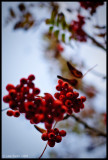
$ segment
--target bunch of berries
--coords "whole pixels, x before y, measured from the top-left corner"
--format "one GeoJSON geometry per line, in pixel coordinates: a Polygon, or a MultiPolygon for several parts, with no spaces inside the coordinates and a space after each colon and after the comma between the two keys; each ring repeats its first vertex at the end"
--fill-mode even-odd
{"type": "Polygon", "coordinates": [[[84,96],[82,96],[79,98],[78,99],[79,93],[75,91],[73,91],[73,87],[68,84],[67,82],[63,82],[63,80],[59,79],[58,82],[58,86],[57,84],[56,89],[60,92],[57,92],[54,94],[55,98],[61,101],[62,101],[62,102],[67,109],[66,108],[66,113],[70,115],[74,112],[73,111],[76,113],[80,112],[80,109],[83,109],[84,107],[83,101],[84,102],[86,101],[86,97],[84,96]]]}
{"type": "Polygon", "coordinates": [[[66,131],[64,130],[60,130],[60,132],[58,128],[54,128],[54,129],[47,130],[47,132],[43,133],[41,137],[42,140],[44,141],[48,141],[48,145],[51,147],[54,147],[55,145],[55,143],[60,143],[62,141],[62,137],[66,136],[66,131]]]}
{"type": "Polygon", "coordinates": [[[69,29],[72,33],[71,39],[72,38],[73,38],[79,41],[83,42],[87,41],[86,33],[84,32],[83,28],[82,28],[85,23],[84,18],[84,17],[79,14],[78,13],[77,19],[78,17],[78,21],[73,20],[69,27],[69,29]]]}
{"type": "MultiPolygon", "coordinates": [[[[58,83],[59,83],[56,87],[56,89],[61,92],[60,93],[56,93],[54,94],[55,98],[49,93],[44,93],[44,97],[39,96],[40,90],[39,88],[35,87],[35,85],[32,80],[35,80],[35,76],[32,74],[27,77],[29,78],[21,78],[20,80],[20,84],[19,84],[15,86],[12,84],[7,84],[6,89],[9,93],[2,98],[5,103],[9,103],[9,108],[12,109],[7,111],[7,115],[10,116],[19,117],[21,112],[22,113],[24,114],[26,119],[30,121],[31,124],[37,124],[41,122],[45,124],[44,125],[46,129],[48,137],[46,135],[48,142],[49,146],[54,146],[56,141],[57,142],[61,141],[61,137],[59,136],[63,136],[66,134],[65,131],[60,131],[56,129],[52,130],[53,126],[53,123],[58,121],[63,120],[65,114],[72,114],[73,110],[75,112],[79,112],[81,108],[85,108],[83,103],[86,99],[84,96],[79,98],[78,99],[79,93],[72,90],[74,89],[66,82],[61,81],[59,78],[58,83]],[[54,136],[52,141],[51,137],[52,133],[52,131],[54,136]]],[[[43,134],[42,137],[45,137],[45,134],[43,134]]]]}
{"type": "Polygon", "coordinates": [[[91,1],[81,1],[80,4],[80,6],[84,8],[85,9],[90,9],[90,13],[91,15],[95,13],[96,12],[96,8],[99,6],[104,4],[104,2],[102,1],[93,2],[91,1]]]}

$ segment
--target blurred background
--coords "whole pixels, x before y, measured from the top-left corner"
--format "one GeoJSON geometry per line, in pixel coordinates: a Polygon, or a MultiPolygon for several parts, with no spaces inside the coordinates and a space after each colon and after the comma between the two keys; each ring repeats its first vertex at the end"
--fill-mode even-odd
{"type": "MultiPolygon", "coordinates": [[[[35,85],[40,88],[42,96],[46,92],[53,94],[56,92],[57,79],[58,81],[57,75],[60,75],[66,78],[72,78],[72,77],[66,64],[67,60],[84,74],[91,68],[96,65],[94,69],[87,73],[85,77],[78,81],[78,85],[74,87],[80,94],[80,96],[86,96],[87,100],[85,103],[85,108],[79,113],[74,114],[79,117],[89,125],[106,133],[106,123],[105,119],[106,115],[106,52],[105,48],[106,36],[106,2],[96,8],[95,12],[91,14],[90,9],[84,9],[79,2],[6,2],[2,2],[2,97],[7,94],[6,85],[10,83],[17,85],[22,77],[27,78],[29,74],[33,74],[36,76],[35,85]],[[87,41],[81,41],[71,37],[71,31],[61,25],[55,25],[55,23],[49,21],[53,15],[53,10],[57,14],[64,15],[66,24],[71,24],[73,20],[77,20],[77,15],[79,14],[85,17],[85,23],[82,29],[88,34],[87,41]]],[[[57,144],[52,149],[48,146],[42,158],[106,158],[106,137],[98,136],[93,132],[88,130],[81,124],[77,122],[74,118],[71,117],[66,120],[60,122],[56,125],[60,130],[63,129],[67,131],[67,136],[63,138],[62,142],[57,144]]],[[[9,117],[6,114],[6,109],[2,113],[2,158],[38,158],[42,152],[46,144],[47,143],[41,140],[41,134],[25,118],[23,114],[19,118],[9,117]]],[[[8,105],[2,101],[2,109],[8,108],[8,105]]],[[[42,123],[37,126],[44,127],[42,123]]]]}

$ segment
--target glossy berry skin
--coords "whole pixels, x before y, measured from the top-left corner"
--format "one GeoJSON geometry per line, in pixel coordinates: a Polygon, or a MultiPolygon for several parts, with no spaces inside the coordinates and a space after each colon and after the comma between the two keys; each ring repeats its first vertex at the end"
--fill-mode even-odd
{"type": "Polygon", "coordinates": [[[65,130],[61,130],[59,133],[61,137],[62,135],[62,137],[66,136],[66,131],[65,130]]]}
{"type": "Polygon", "coordinates": [[[12,110],[8,110],[7,113],[8,116],[13,116],[14,112],[12,110]]]}
{"type": "Polygon", "coordinates": [[[14,110],[14,114],[13,112],[14,117],[19,117],[20,116],[20,112],[16,110],[15,112],[14,110]]]}
{"type": "Polygon", "coordinates": [[[6,90],[9,91],[11,89],[15,89],[15,86],[13,84],[9,84],[6,86],[6,90]]]}
{"type": "Polygon", "coordinates": [[[41,140],[47,141],[48,139],[48,133],[43,133],[41,137],[43,139],[41,140]]]}
{"type": "Polygon", "coordinates": [[[54,147],[55,145],[55,140],[51,139],[48,140],[48,144],[50,147],[54,147]]]}
{"type": "Polygon", "coordinates": [[[32,81],[35,80],[35,76],[32,74],[28,76],[28,80],[32,81]]]}
{"type": "Polygon", "coordinates": [[[62,137],[59,135],[58,136],[57,134],[56,139],[55,141],[58,143],[60,143],[62,141],[62,137]]]}

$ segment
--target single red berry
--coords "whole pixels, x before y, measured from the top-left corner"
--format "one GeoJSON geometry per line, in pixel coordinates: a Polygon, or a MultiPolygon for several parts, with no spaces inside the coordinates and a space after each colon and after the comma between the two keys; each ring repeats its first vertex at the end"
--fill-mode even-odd
{"type": "Polygon", "coordinates": [[[15,117],[19,117],[20,115],[20,113],[17,109],[16,112],[15,110],[13,114],[14,116],[15,117]]]}
{"type": "Polygon", "coordinates": [[[64,105],[62,105],[60,111],[61,109],[61,113],[66,113],[67,111],[67,107],[64,105]]]}
{"type": "Polygon", "coordinates": [[[40,89],[38,88],[33,88],[33,93],[34,95],[38,95],[40,93],[40,89]]]}
{"type": "Polygon", "coordinates": [[[81,102],[85,102],[86,101],[86,97],[85,96],[81,96],[80,99],[83,101],[81,102]]]}
{"type": "Polygon", "coordinates": [[[28,76],[28,80],[32,81],[35,80],[35,76],[32,74],[28,76]]]}
{"type": "Polygon", "coordinates": [[[48,144],[50,147],[54,147],[55,145],[55,140],[51,139],[48,140],[48,144]]]}
{"type": "Polygon", "coordinates": [[[51,139],[55,139],[55,133],[54,132],[50,132],[48,135],[48,138],[51,139]]]}
{"type": "Polygon", "coordinates": [[[55,140],[58,144],[59,143],[62,141],[62,137],[59,135],[57,135],[55,140]]]}
{"type": "Polygon", "coordinates": [[[18,86],[17,84],[15,88],[17,92],[20,92],[22,87],[22,85],[20,83],[18,86]]]}
{"type": "Polygon", "coordinates": [[[65,135],[66,137],[66,131],[64,130],[60,130],[62,131],[59,131],[60,136],[64,137],[65,135]]]}
{"type": "Polygon", "coordinates": [[[48,134],[47,133],[43,133],[41,137],[41,139],[45,141],[48,140],[48,134]]]}
{"type": "Polygon", "coordinates": [[[85,107],[84,104],[81,104],[80,108],[83,109],[85,107]]]}
{"type": "Polygon", "coordinates": [[[21,78],[20,80],[20,84],[25,85],[23,84],[27,84],[27,79],[25,78],[21,78]]]}
{"type": "Polygon", "coordinates": [[[63,82],[62,87],[64,88],[68,88],[69,84],[67,82],[63,82]]]}
{"type": "Polygon", "coordinates": [[[12,110],[8,110],[7,113],[8,116],[13,116],[13,111],[12,110]]]}
{"type": "Polygon", "coordinates": [[[60,134],[59,133],[59,129],[58,128],[54,128],[54,131],[53,131],[55,134],[56,135],[60,134]]]}
{"type": "Polygon", "coordinates": [[[17,94],[16,90],[15,89],[11,89],[10,91],[9,89],[9,95],[13,98],[15,98],[17,94]]]}
{"type": "Polygon", "coordinates": [[[74,94],[72,92],[68,92],[66,95],[67,98],[72,99],[74,94]]]}
{"type": "Polygon", "coordinates": [[[14,110],[16,110],[17,106],[18,106],[16,102],[11,100],[9,103],[9,107],[14,110]]]}
{"type": "Polygon", "coordinates": [[[15,89],[15,86],[13,84],[9,84],[6,86],[6,90],[9,91],[11,89],[15,89]]]}
{"type": "Polygon", "coordinates": [[[77,98],[79,95],[79,93],[75,91],[73,93],[75,98],[77,98]]]}
{"type": "Polygon", "coordinates": [[[25,102],[24,105],[26,111],[32,111],[34,108],[34,103],[32,102],[25,102]]]}
{"type": "Polygon", "coordinates": [[[10,95],[6,95],[3,97],[3,101],[6,103],[10,103],[9,102],[11,99],[10,95]]]}
{"type": "Polygon", "coordinates": [[[60,95],[59,98],[59,100],[64,101],[65,101],[66,98],[65,95],[60,95]]]}
{"type": "Polygon", "coordinates": [[[54,97],[57,99],[59,99],[60,93],[58,93],[58,92],[54,94],[54,97]]]}
{"type": "Polygon", "coordinates": [[[57,85],[56,88],[57,91],[61,91],[61,86],[59,85],[57,85]]]}
{"type": "Polygon", "coordinates": [[[71,100],[67,100],[66,99],[65,104],[67,107],[71,107],[73,103],[72,102],[71,100]]]}
{"type": "Polygon", "coordinates": [[[58,82],[59,85],[62,85],[63,84],[63,80],[59,79],[58,82]]]}

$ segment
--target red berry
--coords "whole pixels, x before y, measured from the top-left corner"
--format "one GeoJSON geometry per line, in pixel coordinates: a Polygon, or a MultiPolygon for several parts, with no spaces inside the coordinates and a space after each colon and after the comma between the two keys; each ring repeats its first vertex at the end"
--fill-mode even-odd
{"type": "Polygon", "coordinates": [[[57,135],[55,140],[58,144],[59,143],[62,141],[62,137],[59,135],[57,135]]]}
{"type": "Polygon", "coordinates": [[[17,94],[16,90],[15,89],[11,89],[10,91],[9,89],[9,95],[13,98],[15,98],[17,94]]]}
{"type": "Polygon", "coordinates": [[[28,80],[32,81],[35,80],[35,76],[32,74],[28,76],[28,80]]]}
{"type": "Polygon", "coordinates": [[[13,111],[12,110],[8,110],[7,113],[8,116],[13,116],[13,111]]]}
{"type": "Polygon", "coordinates": [[[59,129],[58,128],[54,128],[54,131],[53,131],[55,134],[56,135],[60,134],[59,133],[59,129]]]}
{"type": "Polygon", "coordinates": [[[20,81],[21,84],[24,85],[22,84],[27,84],[27,79],[25,78],[21,78],[20,81]]]}
{"type": "Polygon", "coordinates": [[[62,87],[64,88],[68,88],[69,84],[67,82],[63,82],[62,87]]]}
{"type": "Polygon", "coordinates": [[[86,101],[86,97],[85,96],[81,96],[80,99],[83,101],[81,102],[85,102],[86,101]]]}
{"type": "Polygon", "coordinates": [[[40,89],[38,88],[33,88],[33,93],[34,95],[38,95],[40,93],[40,89]]]}
{"type": "Polygon", "coordinates": [[[50,132],[48,135],[49,140],[50,139],[54,139],[55,137],[55,133],[54,132],[50,132]]]}
{"type": "Polygon", "coordinates": [[[62,85],[63,84],[63,80],[59,79],[58,82],[59,85],[62,85]]]}
{"type": "Polygon", "coordinates": [[[13,84],[9,84],[6,86],[6,90],[9,91],[11,89],[15,89],[15,86],[13,84]]]}
{"type": "Polygon", "coordinates": [[[59,99],[60,93],[55,93],[54,96],[56,99],[59,99]]]}
{"type": "Polygon", "coordinates": [[[48,141],[48,145],[51,147],[54,147],[55,145],[55,141],[53,139],[49,139],[48,141]]]}
{"type": "Polygon", "coordinates": [[[72,102],[71,100],[67,100],[66,99],[65,104],[67,107],[71,107],[73,103],[72,102]]]}
{"type": "Polygon", "coordinates": [[[16,110],[16,112],[15,110],[13,115],[15,116],[13,117],[19,117],[20,116],[20,112],[16,110]]]}
{"type": "Polygon", "coordinates": [[[59,131],[60,136],[64,137],[65,135],[66,137],[66,131],[64,130],[60,130],[62,131],[59,131]]]}
{"type": "Polygon", "coordinates": [[[3,97],[3,101],[6,103],[10,103],[9,102],[11,99],[10,95],[6,95],[3,97]]]}
{"type": "Polygon", "coordinates": [[[44,139],[44,141],[48,140],[48,134],[47,133],[43,133],[41,137],[43,141],[44,139]]]}

